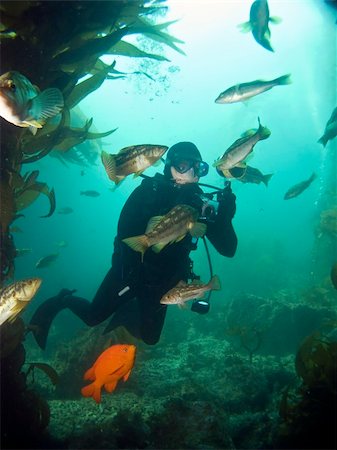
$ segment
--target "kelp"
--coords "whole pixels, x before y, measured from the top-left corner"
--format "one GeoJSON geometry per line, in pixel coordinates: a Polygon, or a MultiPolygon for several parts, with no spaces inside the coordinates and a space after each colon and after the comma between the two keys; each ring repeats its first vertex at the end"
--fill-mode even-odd
{"type": "MultiPolygon", "coordinates": [[[[335,407],[337,399],[337,342],[329,337],[330,333],[325,333],[317,331],[305,339],[297,352],[295,360],[295,368],[300,384],[295,390],[289,385],[285,390],[281,399],[279,413],[282,421],[280,427],[278,448],[333,448],[334,441],[335,413],[335,407]]],[[[336,328],[336,323],[332,321],[329,328],[336,328]]]]}
{"type": "Polygon", "coordinates": [[[33,384],[35,380],[35,369],[38,369],[46,374],[53,385],[55,385],[59,383],[59,376],[55,369],[48,364],[46,363],[37,362],[34,362],[30,363],[26,363],[28,364],[28,368],[26,372],[26,379],[31,373],[32,379],[33,384]]]}
{"type": "MultiPolygon", "coordinates": [[[[146,0],[110,0],[105,1],[49,2],[35,1],[2,1],[0,7],[0,35],[2,62],[1,71],[18,70],[42,90],[51,87],[59,88],[62,92],[66,106],[60,116],[48,120],[34,137],[28,131],[2,121],[1,126],[0,196],[2,201],[1,208],[1,267],[0,284],[14,273],[14,258],[11,245],[3,245],[11,242],[9,227],[19,211],[29,206],[42,194],[48,197],[50,205],[49,212],[44,217],[50,217],[55,209],[55,191],[45,183],[38,180],[38,173],[34,172],[25,177],[18,178],[18,185],[14,186],[11,182],[21,172],[23,164],[34,162],[50,154],[60,154],[60,160],[78,164],[81,158],[72,150],[89,139],[98,139],[116,132],[116,126],[105,132],[90,131],[91,119],[81,127],[70,126],[73,109],[85,98],[100,87],[106,79],[115,80],[130,75],[117,70],[115,61],[109,66],[99,59],[105,54],[154,59],[158,61],[167,61],[164,55],[149,53],[123,40],[126,35],[141,35],[170,47],[179,52],[184,53],[177,45],[183,42],[164,31],[172,22],[155,24],[151,15],[165,13],[166,7],[163,0],[146,0]],[[52,22],[53,39],[50,38],[52,22]]],[[[135,74],[149,75],[142,72],[131,72],[135,74]]]]}

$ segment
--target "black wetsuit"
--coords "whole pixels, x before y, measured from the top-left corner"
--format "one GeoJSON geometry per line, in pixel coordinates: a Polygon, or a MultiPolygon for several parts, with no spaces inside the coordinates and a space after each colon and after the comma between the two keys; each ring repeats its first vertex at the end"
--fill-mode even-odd
{"type": "MultiPolygon", "coordinates": [[[[101,323],[115,313],[106,331],[110,330],[122,324],[134,335],[150,345],[158,342],[164,322],[167,306],[159,304],[161,297],[181,280],[188,280],[190,268],[189,254],[193,247],[192,237],[188,234],[181,241],[168,245],[157,254],[150,249],[145,252],[143,263],[140,254],[121,241],[125,238],[144,234],[150,217],[167,214],[177,204],[187,204],[201,211],[202,203],[200,196],[203,192],[197,184],[177,185],[158,173],[154,178],[145,178],[139,187],[135,189],[126,202],[120,215],[111,268],[105,277],[92,302],[73,295],[59,295],[44,302],[36,311],[31,321],[31,325],[36,325],[34,334],[40,346],[45,347],[50,324],[57,313],[64,308],[68,308],[90,327],[101,323]]],[[[236,253],[237,239],[231,221],[235,211],[235,197],[232,193],[230,204],[220,204],[219,210],[214,222],[208,223],[206,235],[219,253],[230,258],[236,253]]]]}

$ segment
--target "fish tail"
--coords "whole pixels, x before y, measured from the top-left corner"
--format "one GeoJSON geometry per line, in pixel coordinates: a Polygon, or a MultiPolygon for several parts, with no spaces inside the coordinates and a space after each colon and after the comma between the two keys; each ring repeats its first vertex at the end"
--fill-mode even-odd
{"type": "Polygon", "coordinates": [[[263,180],[262,180],[265,185],[268,186],[268,184],[270,180],[273,175],[274,174],[267,174],[263,176],[263,180]]]}
{"type": "Polygon", "coordinates": [[[209,284],[210,289],[213,290],[221,290],[221,285],[219,277],[216,275],[214,275],[210,281],[209,284]]]}
{"type": "Polygon", "coordinates": [[[121,180],[117,177],[116,172],[116,156],[112,154],[108,154],[107,152],[103,151],[102,151],[101,155],[101,159],[107,174],[110,180],[114,181],[116,184],[121,180]]]}
{"type": "Polygon", "coordinates": [[[81,394],[85,397],[93,397],[97,404],[101,402],[101,387],[99,386],[94,382],[86,386],[81,389],[81,394]]]}
{"type": "Polygon", "coordinates": [[[317,178],[317,175],[314,171],[309,179],[310,184],[312,182],[317,178]]]}
{"type": "Polygon", "coordinates": [[[259,125],[258,133],[260,137],[260,141],[261,140],[267,139],[271,134],[271,131],[266,127],[261,124],[260,119],[258,117],[259,125]]]}
{"type": "Polygon", "coordinates": [[[291,76],[291,74],[287,74],[282,76],[281,76],[273,80],[274,83],[278,85],[287,85],[292,83],[291,76]]]}
{"type": "Polygon", "coordinates": [[[318,143],[322,144],[325,147],[326,146],[329,139],[324,135],[318,140],[318,143]]]}
{"type": "Polygon", "coordinates": [[[135,251],[139,251],[142,255],[142,262],[144,254],[149,247],[149,243],[148,238],[145,234],[141,235],[123,239],[122,241],[135,251]]]}

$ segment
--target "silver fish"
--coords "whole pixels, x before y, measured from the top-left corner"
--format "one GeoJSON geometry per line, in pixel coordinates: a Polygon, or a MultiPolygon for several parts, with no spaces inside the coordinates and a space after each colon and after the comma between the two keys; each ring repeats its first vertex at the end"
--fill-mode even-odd
{"type": "Polygon", "coordinates": [[[37,268],[45,268],[49,266],[51,264],[58,258],[59,254],[57,253],[55,254],[51,254],[43,257],[38,260],[35,266],[37,268]]]}
{"type": "Polygon", "coordinates": [[[90,197],[96,197],[100,196],[100,193],[94,190],[88,190],[84,191],[82,191],[81,190],[80,195],[82,195],[90,197]]]}
{"type": "Polygon", "coordinates": [[[334,139],[337,135],[337,106],[333,111],[326,125],[324,133],[320,139],[317,141],[320,143],[325,147],[327,145],[328,141],[334,139]]]}
{"type": "Polygon", "coordinates": [[[198,283],[193,283],[187,284],[181,280],[178,285],[170,290],[161,298],[160,303],[168,305],[176,304],[180,306],[186,302],[193,299],[203,298],[205,295],[205,293],[211,290],[220,290],[221,288],[219,279],[217,275],[214,275],[210,281],[206,284],[198,283]]]}
{"type": "Polygon", "coordinates": [[[58,214],[69,214],[73,212],[74,210],[70,207],[64,207],[58,210],[58,214]]]}
{"type": "Polygon", "coordinates": [[[223,92],[216,98],[215,103],[222,104],[226,104],[244,101],[267,91],[271,89],[276,86],[287,85],[291,83],[290,74],[288,74],[269,81],[257,80],[250,82],[238,84],[229,88],[223,92]]]}
{"type": "Polygon", "coordinates": [[[12,322],[21,311],[27,306],[30,301],[34,296],[39,288],[41,284],[42,280],[41,278],[29,278],[31,279],[22,280],[11,284],[1,289],[0,294],[0,325],[1,325],[8,320],[12,322]]]}
{"type": "Polygon", "coordinates": [[[111,180],[117,184],[130,174],[140,175],[144,170],[159,161],[169,147],[161,145],[145,144],[143,145],[137,145],[126,147],[120,150],[118,154],[109,154],[103,151],[102,150],[101,158],[107,174],[111,180]]]}
{"type": "Polygon", "coordinates": [[[255,40],[258,43],[267,50],[274,52],[270,42],[270,37],[271,35],[269,27],[269,22],[276,24],[280,23],[281,19],[274,17],[270,17],[268,4],[266,0],[256,0],[252,5],[250,11],[250,19],[249,21],[239,25],[242,31],[245,32],[251,31],[255,40]]]}
{"type": "Polygon", "coordinates": [[[251,130],[247,131],[244,135],[233,143],[225,152],[220,159],[219,159],[212,165],[221,171],[230,169],[237,165],[246,159],[249,154],[253,151],[254,147],[258,141],[266,139],[270,136],[271,132],[267,127],[263,127],[260,122],[260,119],[258,119],[259,123],[259,128],[256,130],[251,130]]]}
{"type": "Polygon", "coordinates": [[[124,244],[125,243],[134,250],[140,252],[142,255],[142,259],[146,250],[151,247],[157,253],[161,251],[167,244],[181,241],[189,232],[192,236],[199,237],[205,234],[207,225],[197,222],[199,215],[198,211],[194,208],[188,205],[181,204],[174,207],[164,216],[156,216],[151,218],[146,229],[145,234],[131,237],[123,239],[124,244]]]}
{"type": "Polygon", "coordinates": [[[56,115],[63,109],[64,103],[62,92],[56,88],[50,88],[40,92],[38,88],[31,83],[24,75],[16,71],[10,71],[0,76],[0,116],[9,122],[20,127],[29,127],[34,135],[38,128],[42,128],[47,119],[56,115]]]}
{"type": "Polygon", "coordinates": [[[301,182],[295,185],[288,190],[284,196],[285,200],[293,198],[301,194],[304,190],[308,188],[313,181],[317,178],[317,176],[314,172],[309,178],[310,179],[301,182]]]}

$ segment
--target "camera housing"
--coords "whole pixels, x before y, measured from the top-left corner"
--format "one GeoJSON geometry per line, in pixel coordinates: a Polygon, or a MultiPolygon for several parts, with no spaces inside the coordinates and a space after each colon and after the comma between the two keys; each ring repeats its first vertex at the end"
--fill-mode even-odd
{"type": "Polygon", "coordinates": [[[208,301],[204,300],[194,300],[191,307],[191,311],[195,312],[199,314],[204,314],[208,313],[210,308],[210,304],[208,301]]]}

